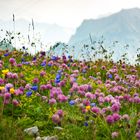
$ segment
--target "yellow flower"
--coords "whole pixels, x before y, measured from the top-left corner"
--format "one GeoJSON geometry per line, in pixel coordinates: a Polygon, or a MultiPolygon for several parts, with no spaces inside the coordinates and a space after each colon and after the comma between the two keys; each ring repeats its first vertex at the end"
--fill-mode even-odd
{"type": "Polygon", "coordinates": [[[14,90],[15,92],[14,88],[10,88],[10,93],[13,94],[14,94],[14,90]]]}
{"type": "Polygon", "coordinates": [[[2,72],[5,76],[9,71],[7,68],[6,70],[2,70],[2,72]]]}
{"type": "Polygon", "coordinates": [[[91,107],[90,106],[86,106],[86,109],[87,111],[90,110],[91,107]]]}
{"type": "Polygon", "coordinates": [[[3,90],[5,88],[2,86],[0,86],[0,90],[3,90]]]}

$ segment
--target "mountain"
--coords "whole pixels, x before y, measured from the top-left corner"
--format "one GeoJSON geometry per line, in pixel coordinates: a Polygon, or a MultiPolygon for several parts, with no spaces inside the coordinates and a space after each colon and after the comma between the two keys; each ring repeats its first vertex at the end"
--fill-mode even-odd
{"type": "Polygon", "coordinates": [[[104,48],[105,46],[107,50],[109,46],[111,46],[114,42],[118,42],[118,45],[116,45],[114,50],[115,50],[117,54],[119,50],[120,57],[124,51],[123,46],[129,45],[129,49],[126,49],[127,52],[129,56],[130,57],[134,55],[135,55],[136,51],[140,45],[140,9],[138,8],[134,8],[130,9],[124,9],[119,12],[103,18],[95,19],[84,20],[80,26],[77,29],[74,35],[72,35],[68,43],[71,46],[76,46],[77,49],[76,52],[79,52],[82,45],[83,46],[85,44],[92,45],[94,44],[95,49],[96,47],[98,42],[102,40],[103,42],[104,48]]]}
{"type": "Polygon", "coordinates": [[[107,17],[102,18],[98,19],[94,19],[84,20],[80,26],[81,27],[78,27],[75,34],[70,38],[69,43],[74,45],[75,43],[80,42],[84,40],[87,40],[87,42],[90,42],[89,34],[91,34],[93,39],[95,39],[100,37],[103,35],[105,39],[112,41],[116,41],[116,40],[126,42],[130,40],[139,41],[140,39],[140,9],[136,8],[132,8],[134,9],[121,10],[120,12],[114,14],[107,17]]]}

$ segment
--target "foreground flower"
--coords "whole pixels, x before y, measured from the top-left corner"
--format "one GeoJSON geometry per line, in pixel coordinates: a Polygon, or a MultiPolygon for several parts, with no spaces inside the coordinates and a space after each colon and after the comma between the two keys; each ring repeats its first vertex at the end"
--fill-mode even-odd
{"type": "Polygon", "coordinates": [[[2,70],[2,72],[5,76],[9,71],[7,68],[6,70],[2,70]]]}
{"type": "Polygon", "coordinates": [[[112,136],[113,139],[118,137],[119,133],[118,132],[114,132],[113,131],[112,136]]]}
{"type": "Polygon", "coordinates": [[[106,117],[106,120],[109,125],[110,124],[114,123],[114,119],[113,116],[109,115],[106,117]]]}
{"type": "Polygon", "coordinates": [[[57,124],[60,123],[60,118],[58,114],[54,114],[52,117],[52,121],[57,124]]]}
{"type": "Polygon", "coordinates": [[[28,97],[32,95],[32,91],[27,91],[26,94],[27,98],[28,97]]]}
{"type": "Polygon", "coordinates": [[[19,102],[15,99],[13,99],[12,103],[14,104],[12,105],[18,106],[19,104],[19,102]]]}
{"type": "Polygon", "coordinates": [[[135,134],[137,135],[135,135],[138,140],[140,140],[140,130],[135,134]]]}
{"type": "Polygon", "coordinates": [[[13,94],[14,94],[15,91],[14,88],[10,88],[10,93],[13,94]]]}

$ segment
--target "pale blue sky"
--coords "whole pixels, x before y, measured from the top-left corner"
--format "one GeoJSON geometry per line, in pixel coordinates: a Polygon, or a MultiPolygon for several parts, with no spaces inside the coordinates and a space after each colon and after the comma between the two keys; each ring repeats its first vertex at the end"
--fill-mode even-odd
{"type": "Polygon", "coordinates": [[[81,24],[81,23],[84,19],[95,18],[117,12],[123,8],[126,9],[136,7],[140,7],[140,0],[0,0],[0,19],[7,19],[5,20],[12,18],[12,14],[14,13],[17,19],[18,18],[31,19],[32,17],[36,21],[51,23],[55,23],[62,26],[66,27],[75,28],[81,24]]]}

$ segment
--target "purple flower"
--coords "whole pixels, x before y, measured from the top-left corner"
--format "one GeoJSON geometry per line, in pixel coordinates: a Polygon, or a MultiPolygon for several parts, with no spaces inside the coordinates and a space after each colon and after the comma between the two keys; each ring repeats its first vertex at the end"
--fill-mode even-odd
{"type": "Polygon", "coordinates": [[[140,118],[137,122],[137,125],[140,129],[140,118]]]}
{"type": "Polygon", "coordinates": [[[14,106],[18,106],[19,104],[19,102],[15,99],[14,98],[12,102],[14,106]]]}
{"type": "Polygon", "coordinates": [[[138,140],[140,140],[140,130],[135,134],[137,135],[135,135],[138,140]]]}
{"type": "Polygon", "coordinates": [[[45,71],[41,71],[40,73],[40,77],[41,75],[42,77],[47,73],[45,71]]]}
{"type": "Polygon", "coordinates": [[[33,81],[34,85],[35,84],[39,83],[39,79],[38,78],[34,78],[33,81]]]}
{"type": "Polygon", "coordinates": [[[106,120],[109,125],[110,124],[114,123],[114,119],[113,116],[109,115],[106,117],[106,120]]]}
{"type": "Polygon", "coordinates": [[[120,105],[115,103],[116,104],[114,104],[111,106],[111,110],[114,112],[118,112],[120,108],[120,105]]]}
{"type": "Polygon", "coordinates": [[[66,102],[67,101],[67,97],[61,94],[59,95],[58,96],[58,101],[61,102],[66,102]]]}
{"type": "Polygon", "coordinates": [[[58,114],[54,114],[52,117],[52,121],[57,124],[60,123],[60,118],[58,114]]]}
{"type": "Polygon", "coordinates": [[[91,110],[93,113],[99,114],[100,113],[100,109],[97,107],[92,107],[91,110]]]}
{"type": "Polygon", "coordinates": [[[119,114],[115,113],[111,116],[113,116],[114,122],[120,120],[120,118],[121,118],[119,114]]]}
{"type": "Polygon", "coordinates": [[[17,62],[16,61],[14,58],[10,58],[9,61],[12,65],[17,62]]]}
{"type": "Polygon", "coordinates": [[[52,105],[56,103],[56,100],[54,98],[50,98],[52,99],[49,99],[49,104],[52,105]]]}
{"type": "Polygon", "coordinates": [[[4,94],[5,99],[9,99],[11,96],[11,94],[7,92],[4,94]]]}
{"type": "Polygon", "coordinates": [[[120,118],[127,121],[131,120],[130,119],[130,118],[128,114],[125,114],[120,118]]]}
{"type": "Polygon", "coordinates": [[[63,114],[63,110],[59,110],[55,113],[58,114],[60,118],[63,117],[64,113],[63,114]]]}

